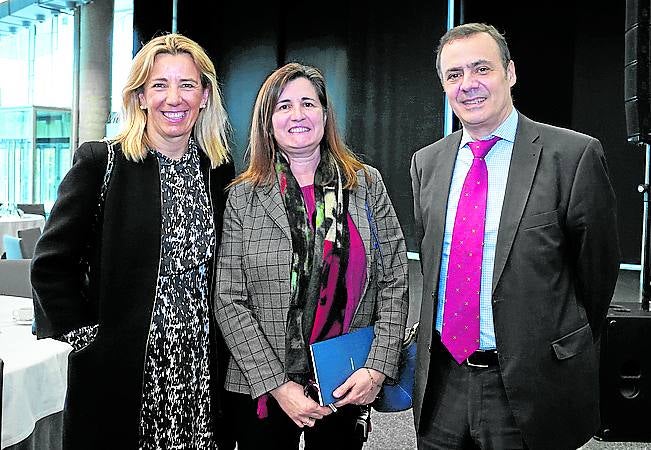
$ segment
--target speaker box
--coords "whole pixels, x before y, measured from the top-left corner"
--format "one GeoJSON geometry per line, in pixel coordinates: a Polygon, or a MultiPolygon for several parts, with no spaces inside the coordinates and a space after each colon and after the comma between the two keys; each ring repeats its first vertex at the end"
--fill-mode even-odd
{"type": "Polygon", "coordinates": [[[607,441],[636,442],[651,442],[651,428],[649,421],[651,414],[651,312],[642,309],[642,304],[638,302],[622,302],[611,306],[601,340],[600,384],[601,427],[595,438],[607,441]]]}
{"type": "Polygon", "coordinates": [[[651,95],[650,91],[651,79],[651,60],[650,55],[651,39],[650,26],[651,0],[626,0],[625,47],[624,76],[625,111],[628,140],[632,142],[651,142],[651,95]]]}

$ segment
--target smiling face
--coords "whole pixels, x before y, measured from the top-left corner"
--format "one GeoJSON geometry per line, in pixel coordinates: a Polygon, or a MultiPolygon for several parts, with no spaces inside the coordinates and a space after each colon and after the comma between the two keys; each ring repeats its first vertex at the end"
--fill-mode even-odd
{"type": "Polygon", "coordinates": [[[288,82],[282,91],[275,106],[272,119],[274,138],[282,150],[288,157],[305,156],[319,150],[319,145],[324,135],[325,115],[324,109],[311,82],[307,78],[301,77],[288,82]]]}
{"type": "Polygon", "coordinates": [[[517,82],[513,61],[509,61],[506,72],[500,59],[499,46],[488,33],[477,33],[469,36],[450,41],[441,49],[440,62],[443,87],[450,105],[455,114],[474,139],[478,139],[492,133],[508,116],[513,106],[510,88],[517,82]]]}
{"type": "Polygon", "coordinates": [[[198,117],[201,105],[206,103],[208,95],[208,89],[201,86],[201,73],[190,55],[185,53],[173,54],[160,53],[156,56],[151,72],[143,87],[143,92],[139,94],[141,107],[146,107],[147,114],[146,135],[152,145],[159,150],[175,147],[185,149],[194,125],[198,117]]]}

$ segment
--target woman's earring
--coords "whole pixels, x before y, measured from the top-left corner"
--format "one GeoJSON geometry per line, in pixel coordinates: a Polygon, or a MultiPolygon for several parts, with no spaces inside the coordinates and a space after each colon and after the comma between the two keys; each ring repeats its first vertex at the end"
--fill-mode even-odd
{"type": "Polygon", "coordinates": [[[140,105],[140,109],[145,110],[147,109],[147,106],[145,105],[140,105]]]}

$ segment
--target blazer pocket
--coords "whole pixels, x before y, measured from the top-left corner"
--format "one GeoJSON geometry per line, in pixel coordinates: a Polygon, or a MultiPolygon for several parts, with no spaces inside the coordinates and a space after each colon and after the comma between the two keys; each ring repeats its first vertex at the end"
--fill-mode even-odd
{"type": "Polygon", "coordinates": [[[520,227],[523,230],[554,224],[558,224],[558,215],[557,210],[552,210],[554,211],[550,211],[529,216],[523,217],[520,227]]]}
{"type": "Polygon", "coordinates": [[[551,344],[556,356],[559,360],[567,359],[576,355],[584,351],[593,345],[593,338],[591,329],[588,323],[574,331],[552,342],[551,344]]]}

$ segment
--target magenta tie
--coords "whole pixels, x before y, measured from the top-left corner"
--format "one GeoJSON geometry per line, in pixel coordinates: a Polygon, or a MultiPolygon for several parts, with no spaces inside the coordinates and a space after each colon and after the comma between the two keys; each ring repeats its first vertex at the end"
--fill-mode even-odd
{"type": "Polygon", "coordinates": [[[464,182],[457,208],[449,256],[442,330],[442,341],[456,361],[460,364],[479,348],[480,326],[480,313],[479,304],[481,284],[481,271],[488,182],[488,174],[484,157],[500,138],[496,136],[488,140],[469,142],[468,144],[474,156],[472,164],[464,182]]]}

